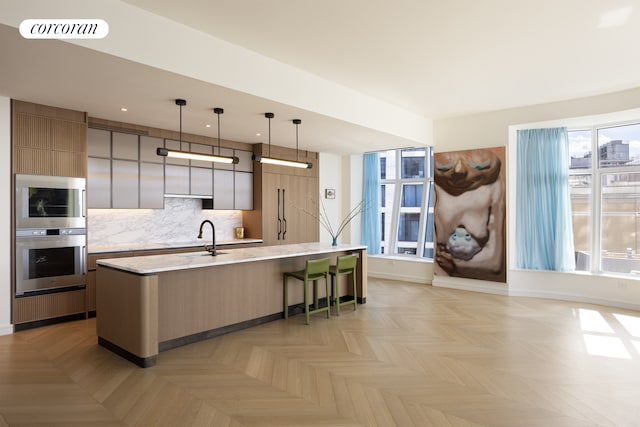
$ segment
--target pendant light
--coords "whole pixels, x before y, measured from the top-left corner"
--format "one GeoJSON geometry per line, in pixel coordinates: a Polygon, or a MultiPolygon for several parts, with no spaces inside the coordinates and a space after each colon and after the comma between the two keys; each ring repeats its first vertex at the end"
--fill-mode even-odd
{"type": "Polygon", "coordinates": [[[239,158],[234,156],[221,156],[220,133],[220,115],[224,113],[223,108],[216,107],[212,110],[217,116],[217,132],[218,152],[218,156],[211,156],[216,158],[225,159],[231,159],[231,161],[224,161],[224,163],[237,164],[239,163],[239,158]]]}
{"type": "Polygon", "coordinates": [[[265,113],[265,117],[269,120],[268,148],[268,155],[267,157],[255,154],[252,157],[254,161],[259,162],[265,164],[269,164],[307,169],[312,167],[312,163],[302,162],[297,161],[298,157],[298,126],[302,121],[299,119],[294,119],[293,121],[296,126],[296,161],[285,160],[283,159],[274,158],[270,156],[271,140],[271,120],[275,115],[272,113],[265,113]]]}
{"type": "MultiPolygon", "coordinates": [[[[185,159],[197,160],[232,164],[236,164],[240,161],[237,157],[233,157],[216,155],[210,155],[178,150],[172,150],[162,147],[158,147],[156,151],[157,155],[161,156],[185,159]]],[[[180,107],[180,125],[179,136],[180,148],[182,148],[182,107],[186,105],[186,100],[182,99],[176,99],[174,103],[180,107]]],[[[220,136],[219,116],[223,111],[221,108],[219,113],[214,110],[218,116],[218,146],[220,143],[220,136]]]]}

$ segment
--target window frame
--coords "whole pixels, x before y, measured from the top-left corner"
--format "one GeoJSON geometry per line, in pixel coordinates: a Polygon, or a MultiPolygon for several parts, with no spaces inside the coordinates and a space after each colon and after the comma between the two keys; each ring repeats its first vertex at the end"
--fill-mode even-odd
{"type": "Polygon", "coordinates": [[[640,124],[640,119],[633,119],[622,121],[597,123],[590,126],[584,126],[568,127],[566,132],[591,131],[591,163],[589,168],[573,168],[569,167],[569,176],[590,175],[592,182],[592,190],[590,196],[589,202],[591,217],[590,223],[592,232],[589,237],[589,248],[592,255],[590,258],[590,263],[588,272],[592,274],[610,274],[632,276],[630,273],[624,273],[602,270],[602,223],[603,219],[602,204],[602,182],[603,176],[611,174],[640,173],[640,164],[633,166],[600,166],[600,148],[598,138],[598,130],[603,129],[640,124]]]}
{"type": "Polygon", "coordinates": [[[380,186],[393,186],[393,200],[386,199],[386,204],[382,208],[379,222],[385,216],[390,219],[386,222],[390,225],[386,229],[380,244],[384,256],[398,256],[410,258],[432,260],[432,257],[424,257],[426,242],[428,215],[433,208],[429,206],[428,200],[430,189],[433,185],[433,147],[425,146],[391,150],[380,152],[382,166],[383,159],[387,166],[390,158],[385,155],[389,152],[395,152],[394,166],[396,172],[393,177],[381,170],[380,186]],[[424,148],[425,173],[423,178],[402,178],[402,167],[403,151],[410,151],[424,148]],[[401,213],[419,213],[418,226],[418,237],[416,242],[410,241],[399,241],[398,236],[401,213]],[[422,191],[420,205],[415,207],[402,207],[402,197],[405,185],[415,185],[422,184],[422,191]],[[415,243],[416,254],[396,253],[402,242],[407,242],[412,249],[415,243]]]}

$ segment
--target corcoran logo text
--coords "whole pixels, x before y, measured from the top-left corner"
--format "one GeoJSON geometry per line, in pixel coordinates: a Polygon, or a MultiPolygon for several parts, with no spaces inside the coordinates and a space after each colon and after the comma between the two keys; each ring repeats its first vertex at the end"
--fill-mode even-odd
{"type": "Polygon", "coordinates": [[[101,19],[27,19],[22,21],[19,27],[20,34],[25,38],[30,39],[102,39],[109,33],[109,26],[107,22],[101,19]]]}

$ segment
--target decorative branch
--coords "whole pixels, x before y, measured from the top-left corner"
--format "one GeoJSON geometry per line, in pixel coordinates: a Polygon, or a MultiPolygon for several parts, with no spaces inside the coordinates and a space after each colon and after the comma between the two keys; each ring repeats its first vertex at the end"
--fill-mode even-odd
{"type": "Polygon", "coordinates": [[[308,210],[294,206],[297,209],[301,210],[319,222],[319,223],[331,236],[334,242],[335,242],[338,237],[344,230],[349,223],[365,210],[369,208],[365,200],[360,201],[342,220],[336,230],[332,225],[321,197],[319,198],[320,202],[319,208],[311,198],[312,203],[319,209],[317,209],[318,215],[314,212],[309,212],[308,210]]]}

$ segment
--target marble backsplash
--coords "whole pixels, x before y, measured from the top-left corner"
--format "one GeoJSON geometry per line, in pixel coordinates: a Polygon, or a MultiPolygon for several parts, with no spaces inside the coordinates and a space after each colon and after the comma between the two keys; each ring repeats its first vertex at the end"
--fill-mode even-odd
{"type": "Polygon", "coordinates": [[[204,226],[203,240],[197,239],[200,223],[207,218],[215,225],[217,241],[230,240],[234,238],[234,227],[242,227],[242,212],[233,210],[203,210],[200,199],[174,198],[165,198],[164,209],[89,209],[87,215],[88,219],[87,224],[88,232],[87,236],[89,249],[97,247],[120,246],[130,244],[177,244],[210,242],[212,238],[212,230],[208,224],[204,226]]]}

